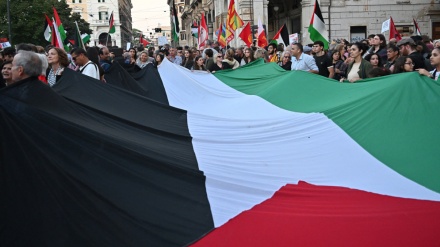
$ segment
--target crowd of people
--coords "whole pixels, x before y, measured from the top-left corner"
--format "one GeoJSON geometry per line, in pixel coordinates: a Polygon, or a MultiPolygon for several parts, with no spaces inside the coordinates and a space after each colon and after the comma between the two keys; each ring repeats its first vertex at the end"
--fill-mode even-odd
{"type": "Polygon", "coordinates": [[[331,43],[329,49],[325,51],[325,44],[321,41],[317,41],[312,44],[304,45],[297,43],[286,46],[282,44],[277,45],[273,43],[264,48],[255,47],[221,48],[217,42],[206,41],[206,46],[202,51],[194,47],[173,47],[166,45],[156,50],[153,46],[145,50],[142,46],[135,48],[131,48],[127,51],[123,50],[120,56],[116,56],[115,52],[104,46],[83,48],[75,48],[68,52],[60,48],[50,46],[44,47],[31,44],[19,44],[15,48],[7,47],[0,52],[1,70],[2,74],[0,87],[6,87],[18,81],[31,77],[44,82],[51,86],[55,85],[66,69],[70,69],[104,82],[104,76],[111,68],[113,63],[118,63],[129,72],[135,72],[144,68],[150,63],[157,68],[166,59],[173,63],[184,67],[192,71],[196,70],[214,73],[220,70],[235,69],[261,58],[268,63],[274,62],[285,70],[298,70],[305,71],[343,82],[355,82],[362,79],[414,71],[437,80],[440,73],[440,40],[433,41],[426,36],[418,36],[406,37],[398,41],[393,39],[387,42],[383,34],[373,34],[361,42],[350,43],[345,40],[331,43]]]}

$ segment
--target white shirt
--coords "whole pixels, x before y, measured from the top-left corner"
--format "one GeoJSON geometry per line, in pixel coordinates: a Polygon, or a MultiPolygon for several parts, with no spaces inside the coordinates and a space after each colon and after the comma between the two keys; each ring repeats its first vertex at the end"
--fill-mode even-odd
{"type": "Polygon", "coordinates": [[[316,64],[314,57],[307,54],[303,53],[302,53],[299,59],[296,59],[295,55],[294,57],[293,55],[291,60],[292,62],[291,69],[294,70],[298,70],[307,71],[312,70],[319,71],[319,69],[316,64]]]}
{"type": "Polygon", "coordinates": [[[79,71],[83,74],[89,76],[98,80],[100,80],[100,75],[98,67],[99,66],[93,63],[93,62],[89,60],[84,66],[80,66],[79,71]]]}

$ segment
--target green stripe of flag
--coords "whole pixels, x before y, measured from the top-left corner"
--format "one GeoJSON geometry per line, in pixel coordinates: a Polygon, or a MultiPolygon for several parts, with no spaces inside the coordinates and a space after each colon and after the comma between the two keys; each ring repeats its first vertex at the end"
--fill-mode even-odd
{"type": "Polygon", "coordinates": [[[440,180],[437,175],[440,174],[440,132],[438,128],[440,124],[440,85],[429,78],[421,76],[416,72],[399,74],[385,77],[366,80],[360,83],[340,83],[334,80],[301,71],[284,71],[275,64],[264,64],[247,67],[239,70],[215,73],[216,77],[233,88],[247,94],[259,96],[279,107],[292,111],[308,113],[315,112],[323,113],[336,123],[360,145],[379,160],[401,174],[435,191],[440,192],[440,180]]]}

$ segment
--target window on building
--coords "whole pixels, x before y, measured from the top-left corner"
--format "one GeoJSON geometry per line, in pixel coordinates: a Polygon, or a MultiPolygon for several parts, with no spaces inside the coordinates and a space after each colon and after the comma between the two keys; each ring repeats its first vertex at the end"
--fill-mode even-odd
{"type": "Polygon", "coordinates": [[[104,0],[98,0],[99,3],[104,3],[106,1],[104,0]]]}
{"type": "Polygon", "coordinates": [[[350,28],[350,43],[359,42],[365,39],[366,39],[366,35],[367,31],[366,26],[353,26],[351,27],[350,28]]]}
{"type": "Polygon", "coordinates": [[[414,32],[414,28],[413,24],[409,25],[396,25],[396,29],[402,37],[403,36],[412,36],[414,32]]]}
{"type": "Polygon", "coordinates": [[[180,39],[182,40],[186,40],[186,34],[184,30],[180,33],[180,39]]]}
{"type": "Polygon", "coordinates": [[[106,11],[100,11],[99,14],[99,20],[108,20],[109,16],[108,17],[108,12],[106,11]]]}

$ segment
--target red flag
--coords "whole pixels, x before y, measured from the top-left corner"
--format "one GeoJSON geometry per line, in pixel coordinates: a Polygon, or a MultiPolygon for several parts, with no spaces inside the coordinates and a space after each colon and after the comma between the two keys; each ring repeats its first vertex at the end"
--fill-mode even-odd
{"type": "Polygon", "coordinates": [[[258,30],[257,43],[258,47],[260,47],[265,48],[268,44],[268,43],[264,27],[263,26],[260,19],[258,19],[258,30]]]}
{"type": "Polygon", "coordinates": [[[240,38],[245,42],[248,47],[251,47],[253,41],[252,38],[252,34],[250,26],[250,23],[248,22],[243,29],[239,35],[240,38]]]}
{"type": "Polygon", "coordinates": [[[394,24],[392,17],[390,15],[390,35],[389,39],[395,38],[397,42],[398,41],[402,39],[402,38],[400,34],[397,30],[394,24]]]}
{"type": "Polygon", "coordinates": [[[149,43],[148,41],[144,39],[142,34],[140,34],[139,42],[141,45],[142,43],[145,48],[149,43]]]}
{"type": "Polygon", "coordinates": [[[208,39],[208,29],[205,18],[204,13],[202,13],[201,18],[201,22],[199,26],[198,46],[198,50],[200,50],[204,49],[206,40],[208,39]]]}

